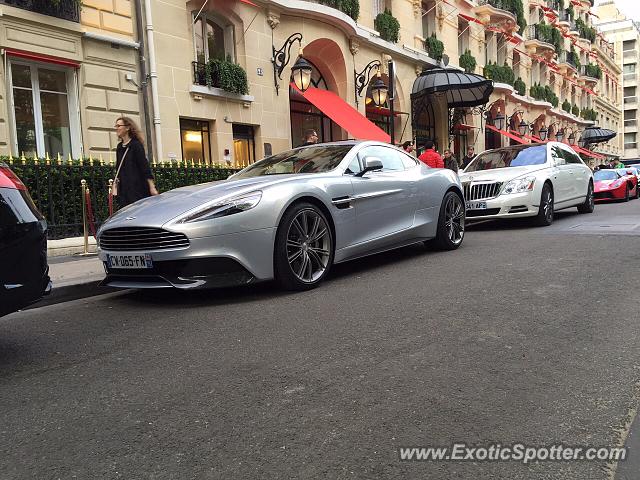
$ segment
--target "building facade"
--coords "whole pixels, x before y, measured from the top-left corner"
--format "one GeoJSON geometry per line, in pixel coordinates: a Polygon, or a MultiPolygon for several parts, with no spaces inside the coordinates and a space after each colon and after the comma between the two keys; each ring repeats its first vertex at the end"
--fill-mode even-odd
{"type": "Polygon", "coordinates": [[[627,160],[640,158],[640,151],[638,147],[638,122],[640,121],[638,105],[638,89],[640,78],[640,70],[638,66],[638,54],[640,46],[640,26],[632,20],[625,17],[617,8],[613,1],[601,3],[597,8],[597,13],[599,17],[598,26],[607,40],[614,43],[617,52],[622,53],[615,59],[622,72],[624,130],[620,132],[624,142],[624,150],[623,159],[627,160]]]}
{"type": "MultiPolygon", "coordinates": [[[[0,155],[108,156],[117,144],[112,127],[118,115],[128,115],[145,126],[151,155],[158,160],[181,159],[238,166],[300,144],[305,130],[314,128],[323,142],[351,138],[350,125],[339,117],[353,108],[381,130],[394,133],[395,144],[407,139],[434,140],[440,151],[450,146],[460,159],[469,145],[478,151],[543,137],[577,143],[582,130],[596,121],[615,130],[622,124],[620,69],[610,58],[615,57],[614,47],[595,34],[591,0],[553,0],[534,2],[515,0],[355,0],[312,2],[301,0],[83,0],[81,10],[76,0],[60,0],[55,8],[42,0],[0,0],[0,44],[4,55],[0,111],[0,155]],[[484,104],[453,108],[446,98],[447,87],[417,100],[414,81],[422,72],[443,66],[448,61],[450,67],[494,79],[494,90],[484,104]],[[292,86],[290,76],[301,46],[304,58],[311,64],[315,99],[292,86]],[[370,91],[378,72],[386,85],[394,84],[394,97],[381,107],[374,104],[370,91]],[[390,81],[389,61],[393,61],[394,78],[390,81]]],[[[621,145],[612,141],[600,151],[613,157],[622,153],[621,145]]],[[[587,151],[585,160],[596,161],[587,151]]]]}

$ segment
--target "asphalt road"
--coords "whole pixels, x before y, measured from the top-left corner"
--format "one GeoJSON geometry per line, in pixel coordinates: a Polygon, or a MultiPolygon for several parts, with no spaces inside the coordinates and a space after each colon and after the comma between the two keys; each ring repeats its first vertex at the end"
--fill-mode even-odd
{"type": "Polygon", "coordinates": [[[357,479],[613,479],[615,462],[542,462],[530,465],[514,462],[408,462],[399,460],[399,447],[502,444],[616,446],[624,442],[640,395],[640,305],[637,286],[640,278],[640,200],[625,204],[599,205],[594,215],[560,214],[551,228],[531,228],[524,223],[484,223],[469,228],[463,246],[456,252],[431,252],[416,246],[338,266],[325,284],[313,291],[295,294],[281,292],[271,285],[196,294],[125,292],[17,312],[0,320],[0,478],[5,479],[357,479]]]}

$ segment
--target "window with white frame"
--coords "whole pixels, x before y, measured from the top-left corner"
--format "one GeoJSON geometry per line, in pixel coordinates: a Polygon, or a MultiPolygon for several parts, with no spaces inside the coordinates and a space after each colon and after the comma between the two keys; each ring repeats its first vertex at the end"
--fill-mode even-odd
{"type": "Polygon", "coordinates": [[[28,63],[12,59],[9,63],[9,81],[11,93],[11,123],[13,150],[16,155],[36,156],[43,157],[48,154],[52,159],[59,155],[66,157],[70,155],[77,157],[81,156],[80,125],[77,110],[76,82],[74,69],[51,64],[28,63]]]}
{"type": "Polygon", "coordinates": [[[220,17],[209,14],[202,14],[194,21],[194,41],[196,60],[203,63],[213,59],[218,59],[223,60],[229,57],[235,62],[234,39],[234,27],[232,23],[220,17]]]}

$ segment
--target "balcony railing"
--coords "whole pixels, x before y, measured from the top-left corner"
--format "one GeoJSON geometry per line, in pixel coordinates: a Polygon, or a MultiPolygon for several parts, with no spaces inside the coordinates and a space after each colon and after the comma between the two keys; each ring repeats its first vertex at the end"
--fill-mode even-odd
{"type": "Polygon", "coordinates": [[[554,27],[547,27],[546,24],[543,28],[538,24],[533,25],[528,25],[527,40],[538,40],[548,44],[553,45],[553,39],[549,29],[554,27]]]}
{"type": "Polygon", "coordinates": [[[573,52],[564,50],[566,51],[561,52],[559,56],[558,63],[565,63],[570,65],[575,69],[577,70],[577,65],[578,55],[573,52]]]}
{"type": "Polygon", "coordinates": [[[56,5],[50,0],[0,0],[0,5],[4,4],[30,11],[75,22],[80,22],[80,12],[79,3],[75,0],[60,0],[56,5]]]}
{"type": "Polygon", "coordinates": [[[575,28],[575,23],[574,25],[573,21],[574,20],[570,13],[565,10],[566,11],[561,11],[560,14],[559,20],[563,22],[567,22],[574,26],[575,28]]]}

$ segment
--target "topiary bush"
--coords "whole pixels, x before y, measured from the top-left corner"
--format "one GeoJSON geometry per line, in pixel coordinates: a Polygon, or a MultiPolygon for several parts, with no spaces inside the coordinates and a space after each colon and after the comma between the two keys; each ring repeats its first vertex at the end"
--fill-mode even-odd
{"type": "Polygon", "coordinates": [[[443,42],[436,38],[435,34],[434,32],[431,36],[426,39],[425,43],[425,47],[430,57],[438,61],[442,59],[444,51],[444,46],[443,42]]]}
{"type": "Polygon", "coordinates": [[[459,66],[464,69],[466,73],[470,73],[474,72],[477,64],[475,57],[471,53],[468,48],[459,58],[459,66]]]}
{"type": "Polygon", "coordinates": [[[517,92],[519,95],[524,96],[526,93],[526,85],[523,80],[519,77],[514,83],[514,88],[517,92]]]}
{"type": "Polygon", "coordinates": [[[377,15],[374,21],[375,28],[380,34],[381,38],[392,43],[397,43],[399,39],[399,35],[400,25],[398,21],[387,8],[385,11],[377,15]]]}
{"type": "Polygon", "coordinates": [[[565,100],[562,104],[562,109],[568,113],[570,113],[572,107],[570,102],[567,102],[569,101],[565,99],[565,100]]]}

